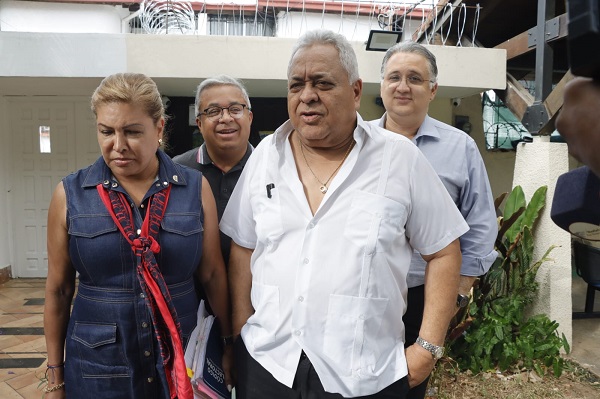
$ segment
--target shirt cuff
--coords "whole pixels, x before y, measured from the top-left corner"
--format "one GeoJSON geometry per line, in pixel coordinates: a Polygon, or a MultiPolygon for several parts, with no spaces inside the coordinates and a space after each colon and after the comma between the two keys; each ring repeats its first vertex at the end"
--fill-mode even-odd
{"type": "Polygon", "coordinates": [[[464,276],[477,277],[485,274],[490,269],[499,254],[493,249],[490,253],[482,257],[471,257],[463,255],[462,260],[461,270],[460,274],[464,276]]]}

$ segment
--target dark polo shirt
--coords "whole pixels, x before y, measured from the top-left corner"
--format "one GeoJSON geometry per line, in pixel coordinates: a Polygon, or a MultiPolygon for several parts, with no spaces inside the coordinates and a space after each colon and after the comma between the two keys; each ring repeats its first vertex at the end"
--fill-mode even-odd
{"type": "MultiPolygon", "coordinates": [[[[216,203],[219,222],[226,207],[232,192],[251,153],[253,148],[249,143],[247,149],[243,157],[235,166],[225,173],[213,163],[204,144],[201,146],[174,157],[173,160],[178,163],[200,171],[205,176],[209,183],[216,203]]],[[[231,239],[221,232],[220,237],[221,249],[225,265],[228,266],[231,243],[231,239]]]]}

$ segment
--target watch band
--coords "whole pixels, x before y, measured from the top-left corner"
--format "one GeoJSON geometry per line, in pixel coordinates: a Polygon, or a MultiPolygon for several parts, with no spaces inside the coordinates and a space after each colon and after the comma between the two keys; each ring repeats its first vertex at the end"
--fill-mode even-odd
{"type": "Polygon", "coordinates": [[[444,352],[444,347],[435,345],[423,339],[419,336],[416,340],[416,343],[422,347],[426,350],[429,351],[434,359],[439,359],[443,356],[444,352]]]}

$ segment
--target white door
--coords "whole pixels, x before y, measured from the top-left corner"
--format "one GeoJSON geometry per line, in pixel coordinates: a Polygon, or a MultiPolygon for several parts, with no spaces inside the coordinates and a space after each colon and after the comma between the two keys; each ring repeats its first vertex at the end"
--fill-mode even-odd
{"type": "Polygon", "coordinates": [[[14,277],[45,277],[47,273],[46,229],[48,207],[52,193],[61,178],[90,162],[90,152],[94,153],[94,159],[100,154],[96,141],[92,115],[88,105],[89,99],[81,99],[53,97],[33,99],[13,99],[9,105],[10,125],[12,142],[14,202],[13,200],[14,260],[13,271],[14,277]]]}

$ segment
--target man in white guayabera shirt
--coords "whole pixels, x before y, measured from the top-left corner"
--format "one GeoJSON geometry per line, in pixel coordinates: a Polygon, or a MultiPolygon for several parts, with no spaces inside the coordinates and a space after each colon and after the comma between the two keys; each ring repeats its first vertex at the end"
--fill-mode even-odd
{"type": "Polygon", "coordinates": [[[363,121],[358,112],[362,90],[355,53],[345,37],[329,31],[311,31],[302,36],[294,47],[288,68],[288,111],[291,119],[259,144],[249,159],[221,220],[221,230],[233,239],[229,267],[235,333],[240,334],[235,343],[237,379],[236,392],[238,399],[299,398],[404,398],[409,388],[425,379],[442,353],[446,330],[456,302],[461,258],[458,238],[469,229],[439,178],[417,147],[406,138],[363,121]],[[428,263],[425,310],[419,343],[405,349],[402,316],[406,307],[407,276],[414,246],[428,263]]]}

